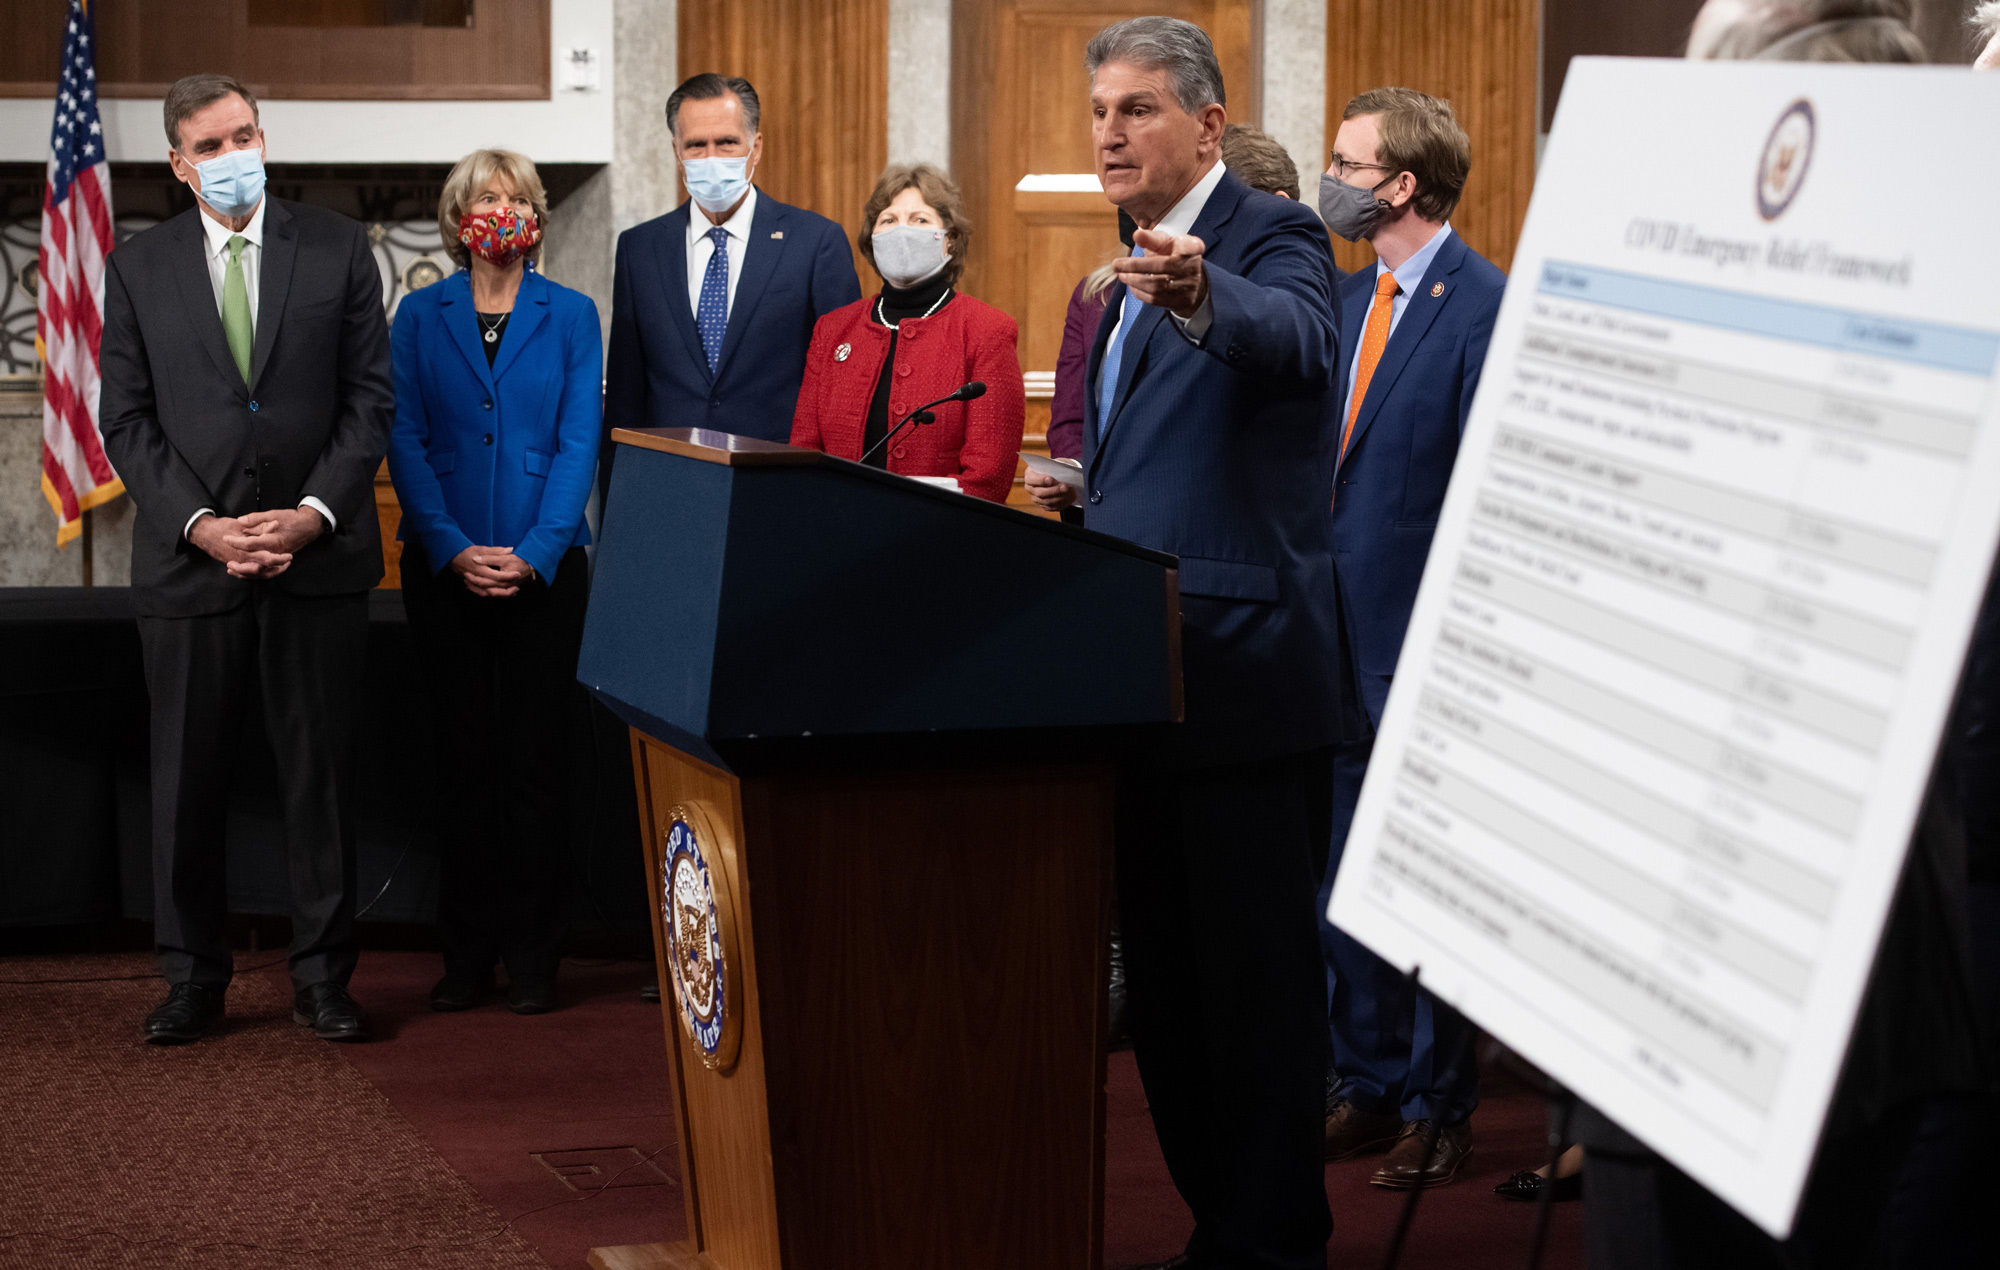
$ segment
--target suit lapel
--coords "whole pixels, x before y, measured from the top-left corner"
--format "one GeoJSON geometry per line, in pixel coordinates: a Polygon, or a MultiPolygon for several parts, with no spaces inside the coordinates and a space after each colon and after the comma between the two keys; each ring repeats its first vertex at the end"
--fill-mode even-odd
{"type": "Polygon", "coordinates": [[[471,296],[469,272],[460,271],[433,285],[446,288],[440,302],[441,318],[455,345],[475,376],[491,394],[494,389],[494,375],[486,360],[477,318],[471,296]]]}
{"type": "Polygon", "coordinates": [[[549,297],[547,280],[530,268],[525,271],[516,299],[515,305],[499,347],[492,370],[492,379],[497,383],[523,348],[547,318],[549,297]]]}
{"type": "MultiPolygon", "coordinates": [[[[1122,342],[1118,381],[1114,394],[1111,414],[1102,424],[1103,441],[1107,443],[1120,419],[1146,357],[1151,338],[1167,315],[1165,309],[1151,305],[1140,305],[1132,319],[1132,327],[1122,342]]],[[[1203,240],[1205,257],[1212,256],[1220,243],[1224,227],[1235,211],[1246,189],[1225,171],[1188,233],[1203,240]]],[[[1123,305],[1127,289],[1118,285],[1112,292],[1106,315],[1123,305]]],[[[1169,338],[1183,340],[1179,331],[1169,331],[1169,338]]],[[[1100,351],[1093,363],[1101,365],[1102,355],[1100,351]]],[[[1101,454],[1105,446],[1100,445],[1096,454],[1101,454]]],[[[1096,458],[1094,454],[1092,468],[1094,472],[1096,458]]]]}
{"type": "Polygon", "coordinates": [[[254,390],[268,361],[283,319],[296,255],[296,237],[291,215],[282,202],[271,198],[266,206],[259,276],[259,302],[249,386],[254,390]]]}
{"type": "Polygon", "coordinates": [[[690,199],[668,215],[666,239],[655,256],[654,263],[660,275],[659,284],[672,321],[700,374],[705,378],[709,377],[708,364],[688,301],[687,237],[695,206],[690,199]]]}
{"type": "Polygon", "coordinates": [[[1443,245],[1418,286],[1388,342],[1373,375],[1346,449],[1351,455],[1389,395],[1412,354],[1456,290],[1452,277],[1464,259],[1466,248],[1455,232],[1443,245]]]}
{"type": "Polygon", "coordinates": [[[174,270],[183,304],[196,335],[218,370],[232,386],[245,386],[228,346],[207,262],[207,239],[201,222],[202,212],[198,209],[184,214],[184,224],[177,234],[182,245],[174,254],[174,270]]]}
{"type": "Polygon", "coordinates": [[[717,379],[725,371],[734,352],[743,341],[744,334],[787,246],[787,240],[781,237],[785,208],[759,190],[742,269],[728,317],[722,349],[717,362],[717,379]]]}

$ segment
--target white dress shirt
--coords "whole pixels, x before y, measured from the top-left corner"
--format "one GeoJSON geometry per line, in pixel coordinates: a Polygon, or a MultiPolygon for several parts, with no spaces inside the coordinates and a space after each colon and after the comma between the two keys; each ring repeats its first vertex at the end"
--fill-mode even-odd
{"type": "MultiPolygon", "coordinates": [[[[1207,171],[1153,228],[1153,232],[1179,237],[1189,233],[1227,170],[1219,157],[1207,171]]],[[[1192,317],[1184,319],[1168,311],[1178,329],[1196,346],[1200,346],[1212,321],[1212,299],[1205,297],[1201,306],[1192,317]]],[[[1111,331],[1113,338],[1123,321],[1125,311],[1122,304],[1111,331]]]]}
{"type": "MultiPolygon", "coordinates": [[[[690,201],[687,247],[687,279],[691,313],[698,315],[701,290],[716,246],[708,235],[715,226],[697,204],[690,201]]],[[[728,234],[727,295],[725,315],[732,309],[747,250],[758,193],[753,185],[742,202],[721,226],[728,234]]]]}
{"type": "MultiPolygon", "coordinates": [[[[261,252],[267,201],[261,198],[247,225],[240,231],[234,231],[204,211],[197,209],[204,232],[205,259],[219,314],[222,308],[229,254],[228,247],[231,238],[240,234],[246,241],[240,259],[254,333],[259,315],[261,252]]],[[[302,497],[299,506],[312,508],[325,519],[329,532],[337,528],[337,521],[329,507],[316,496],[302,497]]],[[[184,538],[202,516],[215,514],[213,509],[204,507],[194,513],[184,525],[184,538]]]]}
{"type": "Polygon", "coordinates": [[[241,258],[253,329],[259,312],[259,287],[266,201],[261,199],[243,231],[233,231],[204,212],[200,214],[205,236],[207,264],[219,313],[222,305],[228,260],[228,241],[239,232],[247,240],[241,258]]]}
{"type": "MultiPolygon", "coordinates": [[[[1407,309],[1412,295],[1422,283],[1426,272],[1452,232],[1447,222],[1420,248],[1392,272],[1378,258],[1375,275],[1377,285],[1382,274],[1393,272],[1399,289],[1391,303],[1390,338],[1407,309]]],[[[1357,340],[1351,359],[1339,417],[1344,423],[1350,412],[1353,391],[1358,372],[1362,340],[1357,340]]]]}

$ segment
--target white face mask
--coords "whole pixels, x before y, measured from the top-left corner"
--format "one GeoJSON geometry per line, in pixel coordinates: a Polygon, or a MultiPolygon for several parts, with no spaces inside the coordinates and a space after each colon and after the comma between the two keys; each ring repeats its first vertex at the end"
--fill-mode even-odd
{"type": "Polygon", "coordinates": [[[938,228],[903,225],[873,232],[872,249],[875,268],[886,283],[897,288],[907,288],[929,279],[943,270],[948,262],[944,231],[938,228]]]}
{"type": "Polygon", "coordinates": [[[743,198],[750,185],[747,156],[687,159],[683,161],[684,182],[692,199],[705,210],[718,215],[727,211],[743,198]]]}

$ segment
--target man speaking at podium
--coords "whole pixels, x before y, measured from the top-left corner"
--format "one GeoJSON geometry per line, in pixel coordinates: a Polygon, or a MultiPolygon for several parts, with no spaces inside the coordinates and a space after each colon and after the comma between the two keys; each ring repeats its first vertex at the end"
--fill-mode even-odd
{"type": "MultiPolygon", "coordinates": [[[[1137,222],[1134,257],[1121,260],[1089,361],[1081,499],[1088,526],[1179,556],[1186,723],[1125,786],[1118,852],[1118,881],[1136,1054],[1163,1154],[1197,1225],[1185,1252],[1169,1266],[1323,1268],[1330,1225],[1320,1158],[1328,1040],[1314,898],[1327,847],[1329,746],[1359,730],[1338,649],[1336,601],[1326,526],[1334,449],[1327,402],[1336,363],[1335,266],[1319,219],[1296,203],[1252,191],[1225,171],[1218,150],[1226,119],[1221,73],[1209,37],[1186,21],[1150,16],[1107,26],[1088,45],[1095,161],[1107,197],[1137,222]]],[[[1030,491],[1045,508],[1077,500],[1070,487],[1030,476],[1030,491]]]]}

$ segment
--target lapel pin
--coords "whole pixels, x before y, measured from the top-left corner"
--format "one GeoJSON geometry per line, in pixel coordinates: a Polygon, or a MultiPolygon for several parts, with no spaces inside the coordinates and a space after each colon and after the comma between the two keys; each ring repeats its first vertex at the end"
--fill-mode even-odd
{"type": "Polygon", "coordinates": [[[834,360],[837,362],[843,362],[848,359],[851,352],[851,344],[847,343],[843,343],[838,345],[834,352],[834,360]]]}
{"type": "Polygon", "coordinates": [[[781,240],[785,237],[783,231],[771,231],[770,238],[774,240],[781,240]]]}
{"type": "Polygon", "coordinates": [[[1440,281],[1433,284],[1430,293],[1433,298],[1441,296],[1445,289],[1443,283],[1440,281]]]}

